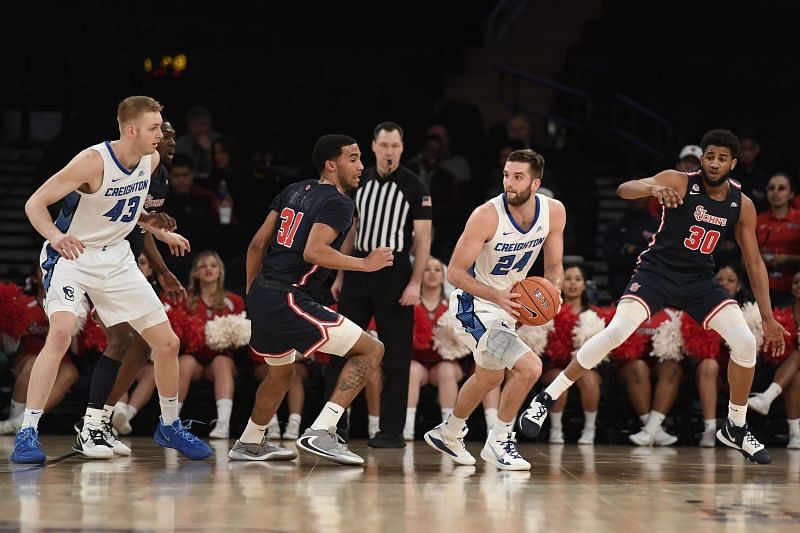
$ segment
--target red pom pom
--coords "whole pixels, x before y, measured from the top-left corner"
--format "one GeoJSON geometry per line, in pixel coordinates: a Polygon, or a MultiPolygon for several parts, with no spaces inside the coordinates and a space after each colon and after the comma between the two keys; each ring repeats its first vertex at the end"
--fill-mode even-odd
{"type": "Polygon", "coordinates": [[[784,336],[785,344],[784,352],[773,358],[771,347],[769,351],[762,348],[761,356],[764,361],[771,364],[779,364],[785,360],[791,352],[795,349],[797,337],[797,327],[794,322],[793,311],[793,307],[784,307],[786,308],[773,309],[773,315],[776,321],[782,325],[785,329],[791,333],[789,337],[784,336]]]}
{"type": "Polygon", "coordinates": [[[433,322],[430,320],[427,309],[421,304],[416,304],[414,310],[414,327],[413,350],[428,350],[432,349],[433,322]]]}
{"type": "Polygon", "coordinates": [[[554,329],[548,332],[548,339],[545,351],[545,354],[550,358],[552,363],[557,366],[560,364],[567,363],[571,360],[574,349],[572,332],[578,321],[578,315],[573,312],[571,306],[563,305],[553,320],[554,329]]]}
{"type": "MultiPolygon", "coordinates": [[[[612,360],[617,361],[625,361],[638,359],[642,357],[648,342],[647,337],[641,334],[637,330],[630,336],[619,346],[611,351],[609,355],[612,360]]],[[[611,321],[616,312],[616,306],[596,308],[595,311],[605,322],[607,326],[611,321]]]]}
{"type": "Polygon", "coordinates": [[[15,339],[23,335],[27,328],[29,321],[26,297],[23,293],[21,287],[14,283],[0,283],[0,332],[4,333],[15,339]]]}
{"type": "Polygon", "coordinates": [[[683,338],[684,348],[687,354],[693,357],[701,359],[717,359],[721,351],[722,340],[719,334],[715,331],[711,329],[705,329],[685,312],[681,315],[681,334],[683,338]]]}
{"type": "Polygon", "coordinates": [[[104,352],[107,346],[107,339],[103,331],[91,318],[87,318],[84,328],[80,334],[80,341],[85,348],[91,348],[101,353],[104,352]]]}
{"type": "Polygon", "coordinates": [[[195,353],[202,349],[205,345],[205,333],[204,328],[205,324],[202,318],[188,314],[184,306],[179,304],[171,307],[167,313],[167,315],[174,332],[181,341],[181,349],[183,353],[195,353]]]}

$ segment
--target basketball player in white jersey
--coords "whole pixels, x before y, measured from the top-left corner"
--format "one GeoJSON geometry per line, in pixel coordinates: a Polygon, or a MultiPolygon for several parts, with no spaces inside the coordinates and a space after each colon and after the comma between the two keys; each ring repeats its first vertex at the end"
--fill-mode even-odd
{"type": "Polygon", "coordinates": [[[558,201],[536,193],[540,186],[544,165],[544,157],[529,148],[512,152],[506,161],[503,172],[504,193],[483,204],[472,213],[456,246],[448,267],[448,281],[457,288],[451,295],[449,312],[456,316],[458,336],[472,350],[477,369],[460,389],[453,412],[446,421],[424,435],[427,443],[459,464],[472,465],[476,459],[467,451],[463,440],[467,432],[466,420],[487,393],[501,384],[508,370],[508,376],[502,389],[497,421],[489,431],[480,457],[488,463],[503,470],[529,470],[531,466],[519,453],[513,429],[516,415],[542,370],[541,360],[516,334],[515,323],[522,306],[512,300],[520,295],[511,291],[513,285],[524,278],[540,253],[544,249],[544,275],[560,291],[563,275],[563,236],[566,220],[565,206],[558,201]]]}
{"type": "Polygon", "coordinates": [[[17,434],[10,460],[17,463],[43,463],[46,459],[38,440],[38,423],[53,384],[59,360],[69,345],[81,301],[88,294],[102,323],[109,327],[126,321],[150,344],[155,364],[155,377],[160,399],[162,416],[154,438],[160,445],[175,448],[190,459],[201,459],[212,455],[211,449],[189,432],[178,417],[178,339],[172,330],[162,304],[138,267],[125,237],[137,223],[154,233],[157,238],[170,239],[159,226],[140,218],[149,186],[151,175],[160,162],[156,147],[161,138],[162,106],[154,99],[144,96],[132,96],[120,102],[117,112],[120,134],[119,141],[100,143],[82,151],[34,192],[25,205],[26,214],[34,227],[45,239],[41,259],[46,293],[45,308],[51,325],[45,343],[32,369],[22,427],[17,434]],[[58,220],[53,221],[46,207],[63,199],[58,220]]]}

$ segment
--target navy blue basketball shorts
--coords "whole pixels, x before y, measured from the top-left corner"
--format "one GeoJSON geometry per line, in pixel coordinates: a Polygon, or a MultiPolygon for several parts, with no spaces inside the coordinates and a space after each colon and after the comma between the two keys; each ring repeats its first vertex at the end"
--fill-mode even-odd
{"type": "Polygon", "coordinates": [[[339,356],[345,356],[355,344],[361,335],[361,328],[345,317],[313,300],[310,296],[302,292],[292,292],[262,287],[257,283],[252,285],[248,298],[248,315],[251,321],[251,332],[250,347],[254,354],[263,357],[266,363],[275,366],[293,363],[297,358],[305,358],[317,351],[339,356]]]}
{"type": "Polygon", "coordinates": [[[674,307],[686,312],[706,329],[708,329],[708,323],[721,308],[730,303],[737,303],[719,283],[712,272],[690,273],[682,273],[664,268],[655,269],[651,268],[644,269],[640,267],[634,273],[620,300],[624,298],[631,298],[643,304],[647,310],[648,318],[663,307],[674,307]]]}

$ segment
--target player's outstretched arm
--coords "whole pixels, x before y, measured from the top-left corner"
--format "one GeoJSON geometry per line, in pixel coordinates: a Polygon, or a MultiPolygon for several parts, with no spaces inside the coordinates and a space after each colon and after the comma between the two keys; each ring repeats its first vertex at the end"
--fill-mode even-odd
{"type": "Polygon", "coordinates": [[[495,303],[513,316],[519,315],[516,309],[521,306],[511,300],[520,294],[510,293],[510,289],[502,291],[481,283],[469,273],[469,269],[476,261],[484,244],[494,236],[499,221],[497,213],[491,204],[485,203],[474,210],[467,221],[463,232],[454,248],[447,270],[448,281],[455,286],[480,298],[495,303]]]}
{"type": "Polygon", "coordinates": [[[343,254],[331,246],[332,242],[339,236],[339,231],[324,223],[314,223],[312,227],[304,250],[303,257],[306,262],[325,268],[336,270],[347,270],[373,272],[393,264],[393,254],[390,248],[382,247],[371,251],[367,257],[359,258],[343,254]]]}
{"type": "Polygon", "coordinates": [[[560,293],[564,274],[563,261],[564,233],[566,222],[566,211],[564,205],[560,201],[553,199],[548,199],[550,218],[549,224],[550,229],[542,249],[544,256],[544,277],[549,280],[560,293]]]}
{"type": "Polygon", "coordinates": [[[260,271],[262,261],[270,243],[278,220],[278,212],[271,209],[262,225],[251,240],[247,250],[246,261],[246,292],[249,292],[250,287],[260,271]]]}
{"type": "Polygon", "coordinates": [[[651,177],[627,181],[618,186],[617,193],[622,199],[634,199],[652,196],[658,198],[660,204],[670,208],[674,208],[683,203],[683,198],[686,193],[688,178],[686,174],[673,170],[665,170],[651,177]]]}
{"type": "Polygon", "coordinates": [[[170,299],[174,301],[182,301],[186,296],[186,291],[182,284],[166,265],[161,254],[156,245],[155,240],[152,233],[147,232],[144,237],[143,253],[146,256],[156,275],[159,283],[170,299]]]}
{"type": "Polygon", "coordinates": [[[755,233],[756,221],[756,213],[754,205],[750,198],[742,194],[740,215],[735,230],[736,239],[742,252],[742,257],[762,319],[762,326],[766,350],[772,349],[774,357],[782,354],[785,348],[785,337],[790,334],[774,319],[770,300],[768,275],[767,270],[760,253],[755,233]]]}

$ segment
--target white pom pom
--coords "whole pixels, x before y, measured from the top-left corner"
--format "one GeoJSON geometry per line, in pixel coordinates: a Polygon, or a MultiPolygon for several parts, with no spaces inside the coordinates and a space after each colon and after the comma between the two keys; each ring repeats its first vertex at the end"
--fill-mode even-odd
{"type": "Polygon", "coordinates": [[[461,341],[456,335],[457,329],[461,327],[456,321],[454,316],[450,312],[445,312],[438,319],[433,329],[432,340],[433,349],[443,358],[447,360],[452,360],[460,358],[470,354],[471,350],[465,345],[461,341]]]}
{"type": "Polygon", "coordinates": [[[251,322],[246,317],[244,312],[236,315],[231,315],[217,316],[206,322],[205,327],[206,345],[211,349],[217,351],[221,351],[246,345],[249,342],[251,333],[251,322]]]}
{"type": "Polygon", "coordinates": [[[764,341],[762,326],[762,320],[757,305],[752,302],[747,302],[742,307],[743,316],[748,327],[755,338],[757,347],[757,351],[760,351],[764,341]]]}
{"type": "Polygon", "coordinates": [[[573,345],[576,351],[582,347],[585,342],[605,328],[605,321],[594,311],[590,309],[580,312],[577,322],[572,331],[573,345]]]}
{"type": "Polygon", "coordinates": [[[533,326],[525,325],[521,326],[517,329],[517,333],[521,340],[527,344],[536,355],[542,356],[546,347],[548,333],[554,329],[553,321],[549,321],[547,324],[540,326],[533,326]]]}
{"type": "Polygon", "coordinates": [[[656,357],[661,361],[671,360],[678,361],[682,360],[684,356],[683,351],[683,339],[681,333],[681,313],[677,313],[669,319],[665,321],[657,327],[652,337],[652,350],[651,355],[656,357]]]}

